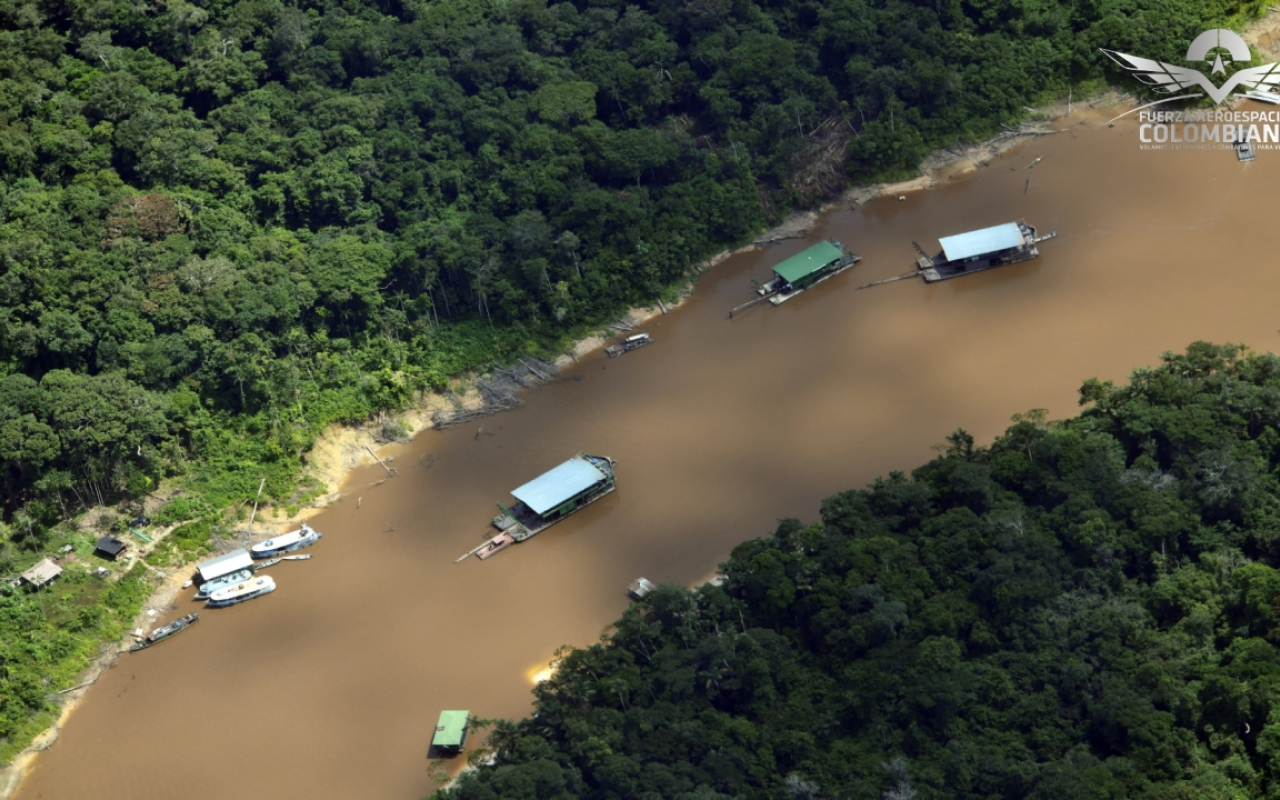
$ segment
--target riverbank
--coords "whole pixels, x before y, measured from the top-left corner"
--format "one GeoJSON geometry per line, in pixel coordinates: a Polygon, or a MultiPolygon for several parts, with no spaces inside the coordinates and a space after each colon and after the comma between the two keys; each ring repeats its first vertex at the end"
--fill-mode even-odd
{"type": "MultiPolygon", "coordinates": [[[[309,457],[308,476],[324,485],[327,490],[295,514],[287,515],[282,507],[261,508],[254,526],[265,536],[295,527],[299,521],[311,518],[356,489],[345,484],[353,469],[376,464],[370,449],[380,457],[397,456],[397,442],[387,442],[381,434],[389,428],[399,428],[398,440],[405,440],[434,427],[436,413],[453,409],[474,409],[484,402],[477,382],[486,376],[480,374],[454,380],[451,394],[428,394],[421,396],[412,408],[360,426],[334,426],[318,439],[309,457]]],[[[689,281],[676,303],[631,309],[624,318],[630,326],[639,326],[689,300],[696,277],[736,254],[809,234],[826,211],[854,203],[861,204],[881,196],[903,196],[937,186],[941,182],[971,170],[1027,140],[1003,135],[982,144],[956,151],[939,152],[922,166],[929,171],[911,180],[851,189],[820,209],[793,213],[781,224],[755,238],[749,245],[722,252],[698,264],[689,272],[689,281]]],[[[615,335],[602,329],[593,336],[579,340],[569,352],[556,359],[556,367],[562,367],[604,346],[615,335]]],[[[166,608],[178,591],[168,585],[173,581],[179,587],[189,568],[177,568],[144,606],[149,609],[166,608]]],[[[86,689],[67,694],[58,723],[38,739],[43,750],[56,740],[58,730],[85,694],[86,689]]],[[[9,768],[19,774],[38,750],[31,748],[9,768]]],[[[18,785],[16,776],[10,782],[10,790],[18,785]]]]}
{"type": "MultiPolygon", "coordinates": [[[[17,797],[82,796],[98,784],[109,797],[180,792],[191,769],[238,765],[193,790],[208,798],[250,783],[267,792],[418,797],[429,795],[428,729],[442,708],[467,708],[484,717],[527,717],[530,668],[545,666],[560,643],[591,644],[626,605],[625,587],[637,577],[689,586],[746,539],[769,534],[780,517],[812,522],[821,497],[927,461],[933,445],[961,425],[983,443],[1007,427],[1010,412],[1045,407],[1056,417],[1076,409],[1078,386],[1089,377],[1114,381],[1195,339],[1262,342],[1276,330],[1264,241],[1232,236],[1240,225],[1259,225],[1276,164],[1264,158],[1241,166],[1231,153],[1152,154],[1139,149],[1132,114],[1108,130],[1106,120],[1123,109],[1090,111],[1070,120],[1070,133],[1041,137],[986,168],[899,201],[886,200],[821,217],[810,238],[728,260],[700,278],[695,295],[675,314],[645,328],[661,336],[662,347],[612,362],[595,353],[546,386],[515,413],[420,437],[412,446],[384,448],[405,477],[353,495],[314,522],[327,533],[323,551],[263,605],[224,614],[186,641],[128,659],[129,671],[110,670],[62,731],[60,743],[39,758],[17,797]],[[623,490],[532,542],[485,562],[451,563],[480,540],[495,499],[576,444],[618,457],[623,490]],[[1013,215],[1062,231],[1038,260],[937,286],[905,283],[873,292],[851,292],[851,284],[910,268],[910,240],[979,227],[1013,215]],[[857,274],[782,307],[727,323],[724,315],[755,277],[781,258],[826,235],[855,244],[865,258],[857,274]],[[244,738],[225,743],[191,735],[191,719],[206,729],[235,725],[244,706],[271,710],[244,738]],[[270,767],[242,763],[245,749],[268,747],[279,755],[270,767]],[[1207,208],[1184,187],[1213,184],[1216,196],[1207,208]],[[1033,190],[1024,193],[1025,165],[1042,154],[1033,190]],[[1218,281],[1224,258],[1245,273],[1237,281],[1218,281]],[[299,674],[299,685],[281,688],[275,676],[299,674]],[[1160,282],[1151,280],[1150,263],[1163,263],[1160,282]]],[[[377,466],[357,472],[349,484],[363,487],[384,476],[377,466]]]]}
{"type": "MultiPolygon", "coordinates": [[[[1134,100],[1130,94],[1112,88],[1080,100],[1063,100],[1031,111],[1027,123],[1017,129],[1007,130],[980,143],[934,151],[920,165],[920,175],[906,180],[851,187],[818,208],[792,212],[786,219],[755,237],[749,244],[720,252],[694,265],[686,274],[675,302],[633,307],[617,320],[635,329],[685,303],[693,293],[697,277],[735,255],[808,235],[822,217],[835,209],[861,205],[881,197],[899,197],[936,187],[939,183],[972,173],[992,160],[1038,136],[1067,133],[1067,129],[1055,130],[1045,126],[1076,112],[1116,106],[1134,100]]],[[[306,478],[327,488],[294,515],[278,516],[279,507],[270,507],[258,517],[263,533],[278,533],[293,529],[344,497],[343,483],[354,469],[377,464],[373,452],[383,459],[384,451],[434,428],[440,413],[477,411],[486,404],[478,383],[492,374],[481,372],[455,378],[446,393],[423,392],[411,408],[358,425],[335,425],[320,435],[310,451],[306,478]],[[387,428],[401,432],[392,441],[378,434],[387,428]]],[[[603,325],[592,335],[582,338],[552,362],[558,371],[615,340],[624,332],[603,325]]]]}
{"type": "Polygon", "coordinates": [[[159,619],[176,608],[177,597],[188,578],[189,572],[180,569],[158,573],[159,583],[130,624],[127,632],[122,638],[111,643],[111,647],[86,668],[73,688],[60,690],[61,706],[56,721],[41,733],[7,765],[0,767],[0,800],[8,800],[17,789],[27,769],[35,757],[55,744],[63,727],[95,683],[107,670],[115,668],[135,640],[134,632],[151,630],[159,626],[159,619]]]}

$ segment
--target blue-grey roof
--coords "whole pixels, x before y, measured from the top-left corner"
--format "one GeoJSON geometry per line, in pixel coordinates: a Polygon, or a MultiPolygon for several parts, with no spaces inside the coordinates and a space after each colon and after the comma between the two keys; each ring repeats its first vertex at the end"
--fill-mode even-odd
{"type": "Polygon", "coordinates": [[[254,563],[247,550],[242,548],[220,556],[199,563],[197,568],[202,578],[207,581],[247,568],[251,567],[254,563]]]}
{"type": "Polygon", "coordinates": [[[939,239],[946,259],[950,261],[960,260],[988,253],[1021,246],[1025,243],[1024,235],[1016,222],[1004,224],[939,239]]]}
{"type": "Polygon", "coordinates": [[[511,494],[524,503],[537,514],[543,514],[605,479],[607,475],[579,455],[571,459],[512,491],[511,494]]]}

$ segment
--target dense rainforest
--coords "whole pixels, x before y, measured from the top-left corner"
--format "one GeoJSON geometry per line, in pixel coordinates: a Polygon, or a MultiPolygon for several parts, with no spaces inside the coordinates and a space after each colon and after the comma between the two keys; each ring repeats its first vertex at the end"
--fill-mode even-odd
{"type": "MultiPolygon", "coordinates": [[[[214,508],[243,500],[268,476],[267,495],[287,503],[300,457],[319,427],[397,405],[469,367],[558,341],[630,303],[654,297],[698,260],[757,231],[769,216],[837,189],[850,177],[913,169],[929,147],[983,135],[1047,94],[1104,78],[1101,45],[1176,60],[1200,29],[1257,11],[1262,0],[935,0],[687,0],[546,2],[542,0],[323,0],[288,5],[277,0],[3,0],[0,11],[0,496],[18,548],[38,551],[50,524],[81,507],[150,491],[165,475],[185,474],[214,508]]],[[[7,541],[0,548],[0,573],[16,558],[7,541]]]]}
{"type": "Polygon", "coordinates": [[[645,605],[634,605],[595,646],[566,652],[552,678],[537,687],[534,717],[489,732],[493,760],[437,795],[440,800],[811,798],[878,799],[1239,800],[1280,797],[1280,544],[1280,357],[1199,343],[1155,368],[1135,371],[1128,387],[1091,380],[1081,390],[1083,414],[1057,423],[1040,411],[1014,417],[1016,423],[985,449],[957,430],[940,456],[907,475],[899,473],[824,500],[818,524],[783,519],[772,536],[741,544],[722,568],[722,581],[692,590],[663,586],[645,605]]]}
{"type": "MultiPolygon", "coordinates": [[[[1041,99],[1106,79],[1100,45],[1176,61],[1194,34],[1259,12],[1263,0],[656,0],[632,4],[609,0],[316,0],[0,0],[0,577],[9,577],[65,543],[86,556],[94,534],[63,522],[87,508],[146,495],[171,478],[186,490],[153,517],[182,523],[176,553],[198,550],[212,514],[250,499],[264,477],[267,498],[286,508],[319,488],[297,486],[298,467],[316,432],[332,422],[365,418],[481,364],[558,345],[629,304],[654,298],[701,258],[749,236],[790,207],[826,196],[851,179],[911,170],[930,147],[981,137],[1041,99]]],[[[0,760],[21,745],[73,668],[136,609],[142,573],[106,585],[72,569],[52,596],[0,595],[0,760]]]]}

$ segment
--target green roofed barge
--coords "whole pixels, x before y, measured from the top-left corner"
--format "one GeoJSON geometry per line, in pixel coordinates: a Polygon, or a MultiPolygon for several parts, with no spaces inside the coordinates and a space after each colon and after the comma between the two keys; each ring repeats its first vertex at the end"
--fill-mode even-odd
{"type": "Polygon", "coordinates": [[[809,288],[842,272],[861,260],[859,255],[847,252],[843,244],[834,240],[825,240],[783,261],[773,268],[774,278],[767,283],[757,288],[757,293],[763,297],[768,297],[772,305],[779,305],[809,288]]]}
{"type": "Polygon", "coordinates": [[[465,745],[468,731],[469,711],[465,710],[445,710],[440,714],[431,745],[436,748],[437,752],[446,755],[458,755],[465,745]]]}

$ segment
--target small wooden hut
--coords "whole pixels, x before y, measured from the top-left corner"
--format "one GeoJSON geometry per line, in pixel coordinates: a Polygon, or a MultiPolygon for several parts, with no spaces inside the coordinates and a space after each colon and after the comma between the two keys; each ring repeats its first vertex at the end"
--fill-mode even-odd
{"type": "Polygon", "coordinates": [[[40,589],[49,584],[60,575],[63,569],[48,558],[47,557],[19,575],[20,582],[34,589],[40,589]]]}
{"type": "Polygon", "coordinates": [[[114,561],[127,549],[127,543],[113,537],[103,537],[96,542],[95,547],[95,555],[114,561]]]}

